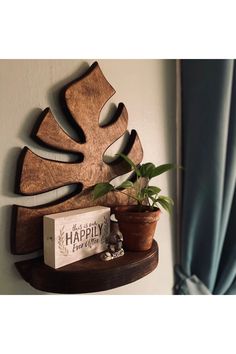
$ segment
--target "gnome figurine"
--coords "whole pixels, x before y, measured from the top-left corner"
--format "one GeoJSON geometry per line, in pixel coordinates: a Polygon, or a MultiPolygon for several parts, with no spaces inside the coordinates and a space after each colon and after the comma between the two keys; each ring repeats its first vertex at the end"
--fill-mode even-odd
{"type": "Polygon", "coordinates": [[[124,251],[122,247],[123,236],[122,235],[119,229],[117,220],[115,219],[114,215],[112,215],[110,221],[110,233],[108,241],[108,246],[107,250],[103,253],[101,255],[101,259],[105,261],[108,261],[119,257],[124,255],[124,251]]]}

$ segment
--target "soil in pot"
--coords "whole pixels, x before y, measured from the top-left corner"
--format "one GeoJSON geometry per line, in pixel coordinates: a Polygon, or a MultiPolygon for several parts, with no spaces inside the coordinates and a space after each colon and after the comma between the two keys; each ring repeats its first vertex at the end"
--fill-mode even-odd
{"type": "Polygon", "coordinates": [[[119,228],[123,236],[123,245],[125,250],[134,251],[144,251],[149,250],[152,246],[153,239],[156,227],[157,222],[160,217],[160,209],[155,209],[154,211],[150,211],[150,208],[146,207],[142,207],[141,212],[138,206],[119,206],[114,209],[115,216],[118,220],[119,228]]]}

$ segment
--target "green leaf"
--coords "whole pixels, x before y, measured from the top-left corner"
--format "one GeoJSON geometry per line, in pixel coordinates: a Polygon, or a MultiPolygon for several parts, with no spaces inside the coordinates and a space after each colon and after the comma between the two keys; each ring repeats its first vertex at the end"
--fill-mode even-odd
{"type": "Polygon", "coordinates": [[[127,157],[129,156],[127,156],[122,153],[119,153],[115,155],[122,157],[131,167],[135,172],[137,175],[137,176],[141,177],[140,171],[139,170],[135,164],[132,160],[127,157]]]}
{"type": "Polygon", "coordinates": [[[103,196],[109,192],[109,191],[114,190],[114,188],[111,184],[107,182],[108,183],[98,183],[93,190],[92,194],[94,199],[97,199],[103,196]]]}
{"type": "Polygon", "coordinates": [[[165,200],[172,205],[174,205],[174,203],[173,199],[167,196],[160,195],[159,198],[165,200]]]}
{"type": "Polygon", "coordinates": [[[142,165],[141,164],[140,170],[141,176],[150,179],[155,169],[155,165],[153,163],[147,162],[149,163],[146,163],[142,165]]]}
{"type": "Polygon", "coordinates": [[[151,176],[151,178],[155,177],[175,167],[173,164],[165,164],[155,167],[151,176]]]}
{"type": "Polygon", "coordinates": [[[155,204],[158,203],[167,211],[170,212],[171,211],[171,207],[166,201],[162,200],[160,200],[158,199],[155,204]]]}
{"type": "Polygon", "coordinates": [[[161,190],[159,187],[153,186],[149,186],[146,188],[147,190],[148,197],[149,196],[157,195],[161,190]]]}
{"type": "Polygon", "coordinates": [[[172,207],[174,203],[172,199],[169,197],[164,196],[160,196],[156,199],[156,203],[159,203],[163,208],[169,212],[171,212],[172,207]]]}
{"type": "Polygon", "coordinates": [[[150,200],[151,199],[154,204],[156,203],[157,200],[158,199],[152,196],[149,196],[150,200]]]}
{"type": "Polygon", "coordinates": [[[128,180],[126,181],[125,181],[120,185],[117,187],[115,188],[118,189],[123,189],[132,188],[133,186],[133,182],[128,180]]]}

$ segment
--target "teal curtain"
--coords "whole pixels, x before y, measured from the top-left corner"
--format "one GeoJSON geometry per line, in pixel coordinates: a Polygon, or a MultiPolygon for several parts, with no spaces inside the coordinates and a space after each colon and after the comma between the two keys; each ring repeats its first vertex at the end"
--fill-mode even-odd
{"type": "Polygon", "coordinates": [[[181,236],[181,258],[180,263],[176,268],[176,274],[177,280],[175,288],[175,294],[193,294],[204,293],[195,288],[196,280],[204,286],[206,293],[217,294],[236,294],[236,193],[235,189],[236,179],[236,69],[234,60],[181,60],[182,141],[183,187],[182,221],[181,236]],[[195,278],[195,283],[191,280],[195,278]]]}

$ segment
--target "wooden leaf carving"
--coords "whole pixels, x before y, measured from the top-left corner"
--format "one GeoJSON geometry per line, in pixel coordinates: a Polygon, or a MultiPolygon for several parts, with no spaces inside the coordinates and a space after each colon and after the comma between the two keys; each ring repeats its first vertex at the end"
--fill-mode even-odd
{"type": "MultiPolygon", "coordinates": [[[[101,181],[109,181],[118,175],[129,172],[128,166],[118,159],[117,162],[110,165],[103,162],[103,155],[109,146],[126,132],[127,124],[127,112],[124,106],[120,116],[120,124],[114,123],[110,126],[98,129],[106,132],[107,140],[103,134],[97,136],[97,142],[92,144],[86,143],[82,145],[80,150],[79,145],[69,138],[62,129],[54,129],[59,124],[47,124],[43,121],[37,133],[37,137],[46,144],[52,146],[57,137],[54,138],[54,130],[61,139],[61,145],[65,139],[64,149],[66,150],[66,146],[77,148],[78,152],[84,151],[84,161],[80,163],[65,163],[43,158],[35,154],[26,147],[22,152],[22,163],[20,176],[19,193],[26,195],[32,195],[45,192],[66,185],[77,183],[82,183],[85,188],[90,187],[101,181]],[[48,135],[45,135],[46,126],[48,126],[48,135]],[[44,126],[41,132],[41,126],[44,126]]],[[[128,156],[132,158],[138,164],[142,158],[141,150],[141,144],[138,135],[133,132],[135,135],[135,140],[132,144],[132,149],[128,152],[128,156]],[[140,154],[136,153],[140,150],[140,154]]],[[[59,138],[57,138],[56,144],[56,148],[59,149],[59,138]]],[[[49,119],[47,114],[45,117],[47,123],[49,119]]],[[[53,116],[50,113],[50,123],[53,116]]],[[[130,141],[134,138],[130,135],[130,141]]]]}
{"type": "MultiPolygon", "coordinates": [[[[120,103],[115,114],[111,119],[110,123],[104,126],[99,125],[100,112],[105,104],[115,92],[111,85],[106,80],[98,64],[94,63],[86,74],[65,87],[64,92],[64,102],[67,110],[77,126],[82,129],[85,136],[85,142],[81,143],[76,141],[69,136],[57,122],[49,108],[45,109],[42,113],[33,132],[34,139],[39,142],[51,148],[76,154],[81,157],[78,162],[68,163],[46,159],[37,155],[26,146],[23,150],[19,161],[18,182],[17,192],[26,195],[33,195],[49,191],[65,185],[77,183],[83,186],[83,191],[56,203],[31,208],[20,206],[13,206],[13,223],[11,243],[12,252],[16,254],[26,254],[42,248],[43,235],[42,230],[43,215],[97,205],[106,205],[111,206],[134,203],[124,195],[111,192],[105,198],[94,201],[91,196],[91,187],[99,182],[109,181],[116,177],[129,172],[129,168],[120,157],[110,164],[104,162],[103,157],[106,150],[118,139],[127,132],[128,114],[125,105],[120,103]]],[[[123,151],[138,165],[142,161],[143,153],[141,144],[137,133],[133,130],[130,135],[129,141],[123,151]]]]}
{"type": "Polygon", "coordinates": [[[51,108],[46,108],[42,113],[39,118],[39,122],[37,122],[37,125],[32,134],[35,139],[55,149],[75,153],[81,153],[81,145],[71,138],[60,126],[54,117],[50,109],[51,108]]]}

